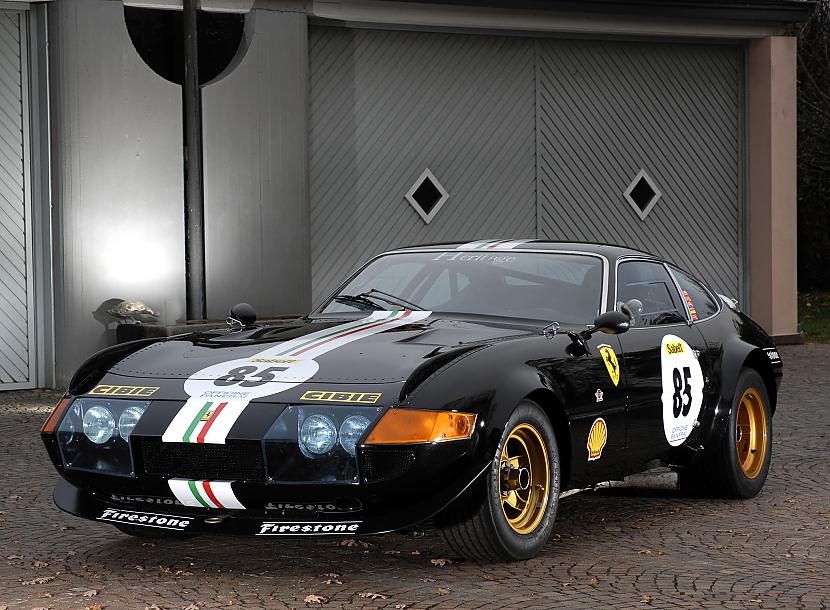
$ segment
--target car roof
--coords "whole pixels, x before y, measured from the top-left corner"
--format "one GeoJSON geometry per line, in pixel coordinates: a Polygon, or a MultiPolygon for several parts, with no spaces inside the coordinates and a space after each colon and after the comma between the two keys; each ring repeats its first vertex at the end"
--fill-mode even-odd
{"type": "MultiPolygon", "coordinates": [[[[522,243],[508,249],[514,251],[533,250],[552,251],[575,251],[602,255],[612,260],[618,258],[633,256],[661,259],[660,257],[641,250],[617,245],[574,241],[557,241],[533,239],[523,240],[518,239],[514,240],[479,239],[474,241],[454,242],[446,242],[415,245],[397,248],[393,251],[398,252],[412,250],[432,249],[447,250],[466,250],[468,245],[470,250],[479,249],[475,247],[485,242],[499,242],[518,241],[522,243]]],[[[497,248],[491,251],[506,251],[503,249],[497,248]]]]}

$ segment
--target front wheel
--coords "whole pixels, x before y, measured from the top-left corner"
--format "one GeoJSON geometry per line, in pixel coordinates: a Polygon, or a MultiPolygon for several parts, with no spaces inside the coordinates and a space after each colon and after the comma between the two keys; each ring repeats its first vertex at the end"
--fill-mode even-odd
{"type": "Polygon", "coordinates": [[[537,554],[547,541],[553,528],[559,496],[561,470],[559,453],[553,429],[548,419],[537,403],[528,400],[521,403],[508,420],[484,481],[469,490],[441,514],[437,520],[446,541],[455,553],[470,559],[515,561],[527,559],[537,554]]]}
{"type": "Polygon", "coordinates": [[[726,431],[721,439],[717,439],[695,464],[679,472],[679,482],[681,490],[689,495],[745,499],[753,497],[759,493],[765,482],[770,467],[772,443],[772,427],[771,408],[765,384],[757,371],[744,368],[739,377],[726,431]]]}

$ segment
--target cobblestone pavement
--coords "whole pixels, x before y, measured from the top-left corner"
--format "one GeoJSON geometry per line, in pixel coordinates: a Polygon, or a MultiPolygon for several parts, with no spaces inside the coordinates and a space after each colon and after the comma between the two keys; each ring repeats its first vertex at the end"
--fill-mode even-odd
{"type": "Polygon", "coordinates": [[[212,608],[230,606],[249,608],[295,608],[318,607],[305,601],[309,595],[320,596],[325,608],[665,608],[708,607],[741,608],[824,608],[830,605],[830,476],[828,407],[830,346],[809,345],[782,349],[787,374],[775,423],[772,471],[764,491],[752,501],[692,500],[655,492],[582,493],[562,500],[554,537],[538,559],[507,565],[456,562],[441,566],[449,553],[436,532],[366,538],[354,546],[342,546],[339,540],[282,541],[205,537],[162,544],[131,539],[110,527],[65,515],[52,506],[51,495],[55,475],[39,439],[38,429],[58,395],[50,392],[0,393],[0,608],[212,608]]]}

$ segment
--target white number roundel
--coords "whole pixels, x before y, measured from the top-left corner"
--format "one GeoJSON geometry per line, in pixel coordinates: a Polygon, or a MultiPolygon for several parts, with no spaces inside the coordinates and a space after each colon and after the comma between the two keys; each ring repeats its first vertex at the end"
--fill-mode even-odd
{"type": "Polygon", "coordinates": [[[703,377],[701,368],[692,348],[680,337],[673,335],[664,335],[661,344],[662,393],[662,409],[665,437],[671,446],[678,446],[688,438],[699,415],[703,400],[703,377]]]}
{"type": "Polygon", "coordinates": [[[184,387],[186,393],[193,397],[221,397],[225,395],[246,400],[261,398],[288,390],[308,380],[316,374],[320,366],[314,359],[296,359],[249,357],[223,362],[209,366],[199,371],[186,380],[184,387]]]}

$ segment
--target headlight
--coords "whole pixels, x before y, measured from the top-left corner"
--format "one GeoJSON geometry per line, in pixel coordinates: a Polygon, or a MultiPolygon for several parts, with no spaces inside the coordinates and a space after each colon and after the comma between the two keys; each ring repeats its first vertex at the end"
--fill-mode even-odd
{"type": "Polygon", "coordinates": [[[357,442],[370,424],[368,419],[359,415],[355,415],[345,419],[340,427],[339,434],[339,441],[341,446],[349,455],[354,456],[357,442]]]}
{"type": "Polygon", "coordinates": [[[91,406],[86,412],[83,417],[83,429],[85,434],[93,443],[100,444],[105,443],[112,438],[116,428],[115,420],[111,411],[103,406],[91,406]]]}
{"type": "Polygon", "coordinates": [[[118,422],[118,432],[122,439],[128,439],[143,413],[145,409],[139,406],[131,406],[123,411],[118,422]]]}
{"type": "Polygon", "coordinates": [[[302,425],[300,433],[300,443],[303,448],[313,454],[318,455],[322,455],[328,453],[335,445],[337,441],[337,429],[333,421],[325,415],[316,414],[307,418],[302,425]]]}

